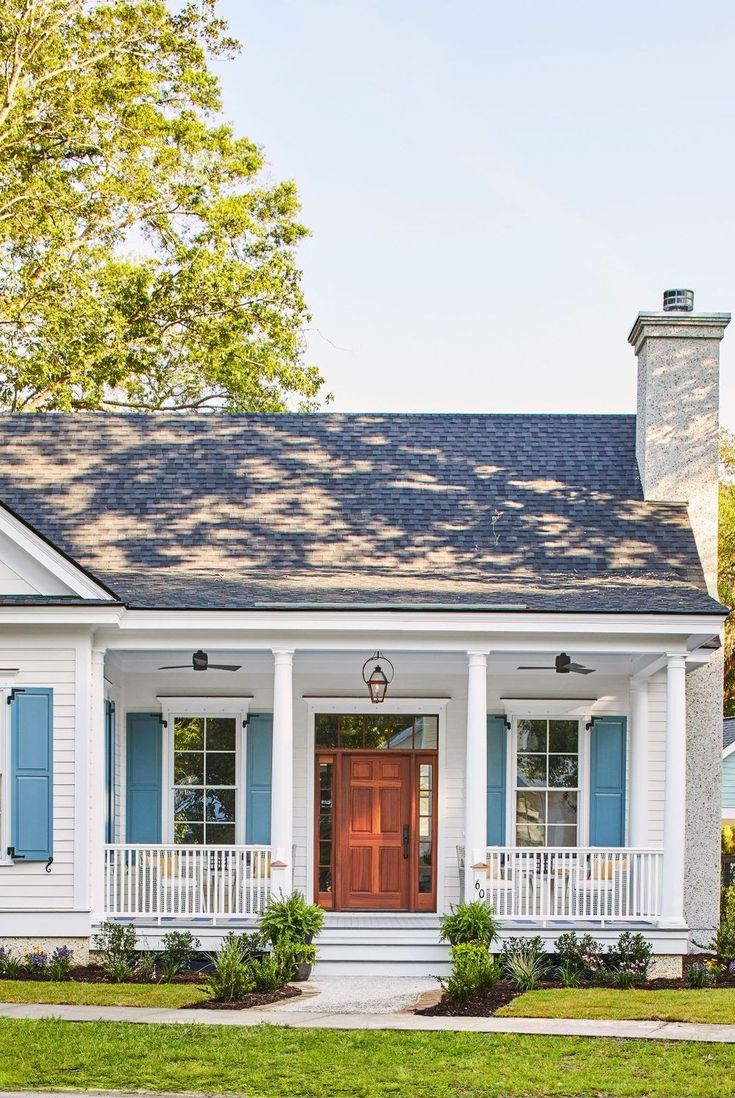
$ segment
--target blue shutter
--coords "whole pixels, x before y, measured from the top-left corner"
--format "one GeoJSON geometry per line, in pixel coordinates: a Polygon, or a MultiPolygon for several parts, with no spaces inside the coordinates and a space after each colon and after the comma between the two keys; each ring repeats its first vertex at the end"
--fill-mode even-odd
{"type": "Polygon", "coordinates": [[[114,822],[115,768],[115,705],[111,700],[105,700],[105,763],[106,805],[105,840],[108,844],[114,842],[114,822]]]}
{"type": "Polygon", "coordinates": [[[487,725],[487,846],[501,846],[505,841],[506,803],[506,764],[507,742],[506,717],[488,715],[487,725]]]}
{"type": "Polygon", "coordinates": [[[15,857],[30,861],[47,861],[52,858],[53,842],[53,691],[46,688],[26,688],[11,694],[11,843],[15,857]]]}
{"type": "Polygon", "coordinates": [[[129,713],[127,717],[126,786],[126,840],[130,843],[161,843],[162,757],[162,725],[160,713],[129,713]]]}
{"type": "Polygon", "coordinates": [[[591,793],[590,842],[591,846],[623,846],[625,838],[626,731],[626,719],[622,717],[594,718],[591,735],[591,793]]]}
{"type": "Polygon", "coordinates": [[[269,845],[271,836],[271,785],[272,763],[272,714],[250,714],[247,727],[246,775],[246,830],[245,840],[247,844],[269,845]]]}

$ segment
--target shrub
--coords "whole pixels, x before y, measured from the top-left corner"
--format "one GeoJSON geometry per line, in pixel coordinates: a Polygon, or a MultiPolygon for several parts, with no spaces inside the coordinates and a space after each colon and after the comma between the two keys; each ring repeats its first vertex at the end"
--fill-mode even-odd
{"type": "Polygon", "coordinates": [[[21,974],[23,966],[21,960],[13,955],[12,952],[4,947],[0,947],[0,976],[11,979],[16,979],[21,974]]]}
{"type": "Polygon", "coordinates": [[[610,982],[619,987],[629,987],[644,981],[648,974],[651,965],[653,954],[652,948],[640,933],[632,934],[627,931],[620,935],[617,944],[610,946],[605,956],[605,966],[610,982]]]}
{"type": "Polygon", "coordinates": [[[176,975],[190,967],[192,957],[194,953],[200,946],[200,941],[194,937],[192,933],[187,931],[171,931],[163,937],[163,950],[158,958],[162,971],[162,978],[164,982],[171,982],[176,975]]]}
{"type": "Polygon", "coordinates": [[[247,966],[252,990],[258,992],[274,991],[283,986],[291,976],[284,977],[284,962],[282,956],[274,952],[268,956],[248,962],[247,966]]]}
{"type": "Polygon", "coordinates": [[[145,950],[138,953],[134,968],[135,975],[146,982],[154,982],[156,978],[158,955],[153,951],[145,950]]]}
{"type": "MultiPolygon", "coordinates": [[[[567,973],[576,972],[578,978],[591,976],[601,968],[603,963],[603,947],[589,934],[585,934],[579,939],[574,931],[560,935],[555,944],[560,976],[563,968],[567,973]]],[[[569,983],[564,986],[575,986],[569,983]]]]}
{"type": "Polygon", "coordinates": [[[217,952],[208,956],[213,970],[208,974],[206,988],[209,998],[219,1002],[231,1002],[240,1000],[254,987],[251,971],[252,962],[248,962],[245,955],[245,948],[240,936],[230,933],[224,939],[217,952]]]}
{"type": "Polygon", "coordinates": [[[73,956],[73,950],[66,946],[59,946],[53,952],[48,962],[48,974],[50,979],[54,981],[62,981],[68,978],[73,956]]]}
{"type": "Polygon", "coordinates": [[[29,952],[25,954],[24,961],[25,967],[30,974],[38,978],[45,978],[48,974],[49,955],[38,946],[34,946],[29,952]]]}
{"type": "Polygon", "coordinates": [[[568,961],[564,961],[559,965],[557,970],[559,979],[563,987],[568,988],[577,988],[581,982],[582,975],[579,969],[568,961]]]}
{"type": "Polygon", "coordinates": [[[721,961],[728,965],[735,960],[735,887],[730,887],[722,890],[721,897],[721,911],[719,927],[714,937],[708,945],[704,947],[713,951],[721,961]]]}
{"type": "Polygon", "coordinates": [[[699,989],[714,984],[717,977],[717,970],[709,962],[695,962],[688,966],[686,974],[689,987],[695,989],[699,989]]]}
{"type": "Polygon", "coordinates": [[[122,982],[131,975],[134,967],[137,943],[136,928],[130,925],[103,922],[93,939],[94,949],[100,953],[100,963],[108,979],[112,982],[122,982]]]}
{"type": "Polygon", "coordinates": [[[324,918],[324,911],[316,905],[307,903],[302,893],[295,891],[289,896],[275,899],[271,896],[261,917],[259,927],[261,936],[275,946],[281,938],[287,938],[293,942],[308,944],[322,929],[324,918]]]}
{"type": "Polygon", "coordinates": [[[473,942],[481,942],[487,946],[498,937],[499,928],[493,916],[493,908],[479,901],[461,903],[456,907],[452,906],[448,915],[443,916],[440,922],[440,935],[442,940],[449,941],[453,946],[473,942]]]}
{"type": "MultiPolygon", "coordinates": [[[[317,948],[313,945],[294,942],[287,938],[281,938],[273,949],[271,956],[276,962],[280,976],[280,983],[276,986],[281,986],[294,978],[296,974],[298,966],[302,964],[313,964],[316,958],[317,948]]],[[[257,965],[262,958],[255,957],[251,962],[253,966],[257,965]]]]}
{"type": "Polygon", "coordinates": [[[536,936],[532,938],[520,938],[507,941],[503,947],[502,956],[502,968],[508,978],[523,992],[533,990],[547,972],[547,961],[543,951],[543,944],[540,937],[536,936]]]}
{"type": "Polygon", "coordinates": [[[456,944],[451,948],[452,968],[449,978],[438,978],[446,997],[455,1005],[465,1005],[473,996],[486,996],[501,976],[500,966],[494,962],[485,943],[474,941],[456,944]]]}

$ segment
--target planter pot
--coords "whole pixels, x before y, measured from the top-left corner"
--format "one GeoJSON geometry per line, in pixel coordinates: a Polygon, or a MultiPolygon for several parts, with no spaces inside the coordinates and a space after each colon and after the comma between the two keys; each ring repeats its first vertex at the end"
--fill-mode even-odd
{"type": "Polygon", "coordinates": [[[309,962],[302,962],[297,966],[296,971],[293,977],[293,982],[304,982],[308,980],[311,974],[313,965],[309,962]]]}

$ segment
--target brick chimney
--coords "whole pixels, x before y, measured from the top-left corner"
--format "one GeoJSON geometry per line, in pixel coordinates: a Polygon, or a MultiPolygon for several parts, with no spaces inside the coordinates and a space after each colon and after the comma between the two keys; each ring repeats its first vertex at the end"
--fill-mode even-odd
{"type": "Polygon", "coordinates": [[[716,597],[717,583],[718,443],[719,428],[719,346],[731,317],[729,313],[694,313],[694,294],[689,290],[665,291],[662,312],[639,313],[628,338],[638,358],[638,380],[636,453],[645,500],[686,502],[708,589],[716,597]]]}

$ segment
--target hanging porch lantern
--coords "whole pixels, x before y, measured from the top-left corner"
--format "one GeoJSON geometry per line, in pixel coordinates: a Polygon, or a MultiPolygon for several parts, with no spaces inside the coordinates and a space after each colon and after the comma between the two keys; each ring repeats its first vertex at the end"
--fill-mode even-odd
{"type": "Polygon", "coordinates": [[[388,685],[392,682],[394,675],[394,667],[390,660],[378,650],[364,663],[362,672],[364,681],[367,685],[371,701],[375,704],[383,703],[386,695],[388,685]],[[388,666],[388,674],[384,671],[382,665],[388,666]]]}

